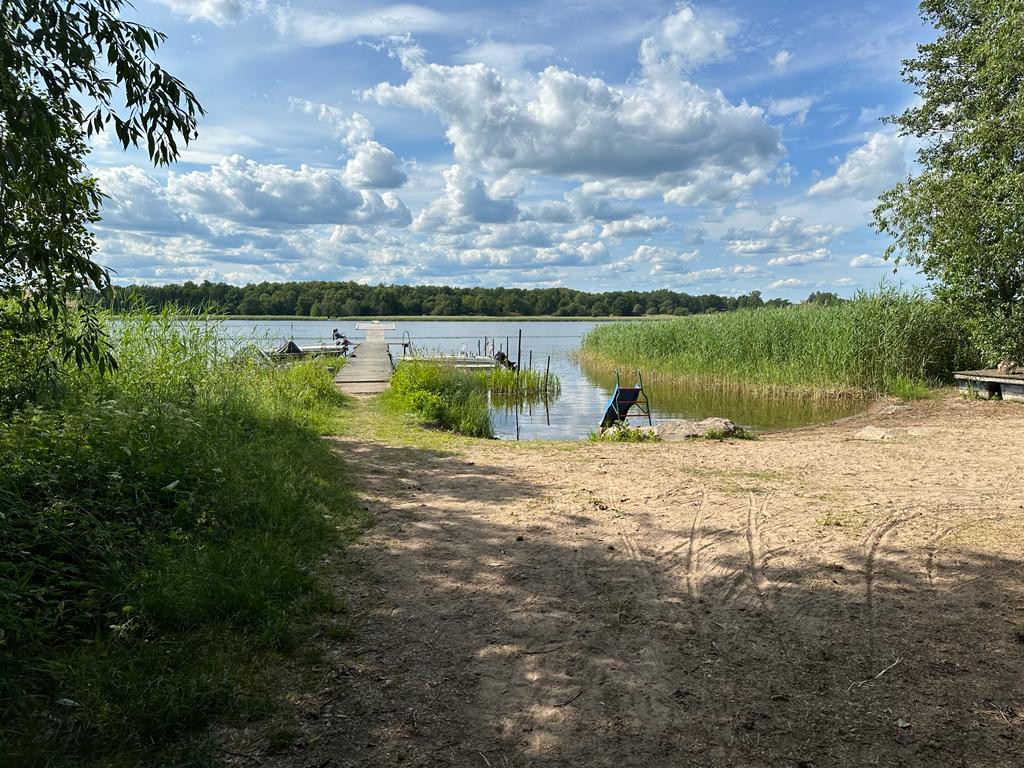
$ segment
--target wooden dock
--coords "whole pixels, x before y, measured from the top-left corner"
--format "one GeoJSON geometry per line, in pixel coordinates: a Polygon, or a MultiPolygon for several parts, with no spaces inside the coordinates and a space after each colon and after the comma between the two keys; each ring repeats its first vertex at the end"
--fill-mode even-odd
{"type": "Polygon", "coordinates": [[[334,379],[334,383],[342,392],[352,395],[368,395],[383,392],[389,385],[393,370],[392,360],[388,351],[388,344],[384,336],[386,330],[394,330],[394,326],[377,323],[357,325],[357,329],[366,330],[366,338],[359,344],[357,353],[347,360],[334,379]]]}
{"type": "Polygon", "coordinates": [[[1015,374],[1004,373],[997,370],[956,371],[953,376],[962,392],[971,393],[982,399],[990,399],[998,397],[1004,400],[1024,401],[1024,374],[1014,373],[1015,374]]]}

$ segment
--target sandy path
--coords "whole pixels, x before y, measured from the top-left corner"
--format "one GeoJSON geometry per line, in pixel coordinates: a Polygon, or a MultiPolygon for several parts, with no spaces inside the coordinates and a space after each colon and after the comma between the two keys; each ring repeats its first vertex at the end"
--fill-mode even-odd
{"type": "MultiPolygon", "coordinates": [[[[260,764],[278,766],[1020,766],[1024,738],[1024,407],[967,402],[951,397],[900,413],[746,442],[631,445],[481,443],[456,455],[339,439],[339,447],[365,491],[377,523],[347,554],[336,583],[357,623],[354,639],[331,644],[318,688],[297,695],[299,742],[260,764]],[[853,438],[868,422],[896,431],[894,441],[868,442],[853,438]]],[[[261,748],[251,733],[246,744],[249,753],[261,748]]]]}

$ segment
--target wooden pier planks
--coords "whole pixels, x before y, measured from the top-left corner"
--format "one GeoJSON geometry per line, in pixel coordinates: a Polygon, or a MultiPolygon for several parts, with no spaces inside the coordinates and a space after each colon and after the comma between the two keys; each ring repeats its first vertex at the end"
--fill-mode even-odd
{"type": "Polygon", "coordinates": [[[388,353],[388,345],[384,333],[394,326],[386,327],[382,325],[366,325],[366,338],[359,345],[356,355],[348,360],[335,377],[334,383],[342,392],[352,395],[376,394],[384,391],[389,385],[393,371],[391,359],[388,353]]]}

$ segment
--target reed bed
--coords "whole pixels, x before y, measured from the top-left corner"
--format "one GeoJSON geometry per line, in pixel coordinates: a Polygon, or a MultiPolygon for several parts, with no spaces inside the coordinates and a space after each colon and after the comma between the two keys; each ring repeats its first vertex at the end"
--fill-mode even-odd
{"type": "Polygon", "coordinates": [[[554,398],[560,394],[560,382],[557,375],[530,369],[514,370],[502,367],[473,371],[479,380],[480,386],[493,394],[507,396],[536,397],[554,398]]]}
{"type": "Polygon", "coordinates": [[[620,323],[598,326],[585,338],[580,354],[581,362],[597,368],[641,368],[648,377],[659,376],[716,386],[778,391],[796,390],[819,397],[870,392],[910,397],[921,394],[925,386],[950,381],[952,370],[977,364],[978,356],[957,324],[939,304],[919,294],[908,294],[884,286],[881,291],[832,306],[804,305],[779,309],[757,309],[644,323],[620,323]]]}

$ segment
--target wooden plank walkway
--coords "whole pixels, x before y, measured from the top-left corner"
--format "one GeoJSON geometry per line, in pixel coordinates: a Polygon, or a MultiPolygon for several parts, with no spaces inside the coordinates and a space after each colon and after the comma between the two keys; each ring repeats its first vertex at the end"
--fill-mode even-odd
{"type": "Polygon", "coordinates": [[[342,392],[352,395],[364,395],[382,393],[389,385],[393,371],[387,343],[385,339],[385,331],[394,327],[372,324],[365,326],[366,338],[359,345],[355,356],[347,361],[335,377],[334,383],[342,392]]]}

